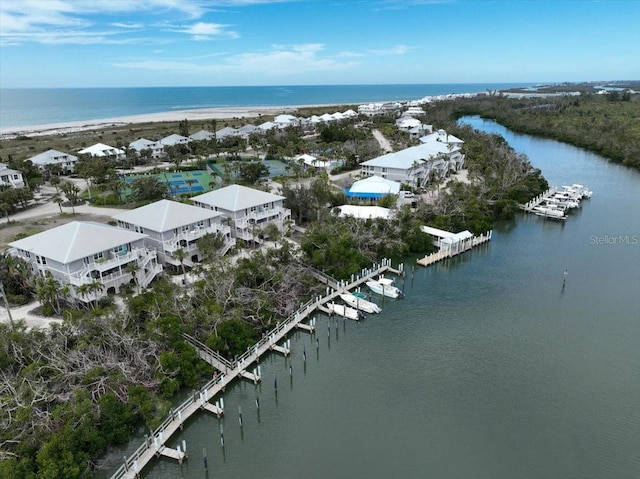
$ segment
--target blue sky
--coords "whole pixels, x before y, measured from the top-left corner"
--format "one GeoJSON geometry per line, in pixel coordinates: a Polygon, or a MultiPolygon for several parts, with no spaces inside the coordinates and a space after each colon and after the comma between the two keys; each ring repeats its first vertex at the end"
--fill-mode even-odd
{"type": "Polygon", "coordinates": [[[416,83],[545,82],[640,79],[640,0],[521,1],[445,0],[1,0],[0,5],[0,87],[92,87],[357,84],[416,83]]]}

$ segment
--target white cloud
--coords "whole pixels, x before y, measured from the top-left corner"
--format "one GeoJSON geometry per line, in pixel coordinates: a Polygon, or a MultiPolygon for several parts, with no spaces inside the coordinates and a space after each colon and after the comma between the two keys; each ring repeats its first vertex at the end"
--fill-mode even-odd
{"type": "Polygon", "coordinates": [[[209,39],[212,37],[219,37],[221,36],[233,38],[238,38],[239,36],[236,32],[227,30],[228,25],[213,23],[198,22],[186,28],[175,30],[179,32],[191,35],[192,39],[200,41],[209,39]]]}
{"type": "Polygon", "coordinates": [[[218,58],[215,63],[209,63],[192,59],[184,59],[174,60],[170,59],[131,61],[114,63],[113,67],[130,68],[157,71],[188,73],[228,73],[250,75],[259,75],[263,77],[307,74],[317,72],[338,72],[352,67],[357,63],[340,61],[337,57],[323,56],[324,44],[299,44],[286,46],[276,45],[267,51],[254,52],[235,55],[227,55],[221,58],[221,54],[214,55],[218,58]]]}

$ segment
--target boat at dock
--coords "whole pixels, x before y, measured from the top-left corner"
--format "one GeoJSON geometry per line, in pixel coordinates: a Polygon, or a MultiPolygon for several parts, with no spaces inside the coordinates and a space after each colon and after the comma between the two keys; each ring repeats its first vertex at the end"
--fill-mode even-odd
{"type": "Polygon", "coordinates": [[[383,277],[379,277],[378,280],[370,280],[365,283],[374,293],[378,294],[395,299],[404,295],[401,290],[392,284],[393,280],[383,277]]]}
{"type": "Polygon", "coordinates": [[[553,207],[536,206],[531,209],[536,215],[541,216],[547,218],[558,220],[566,220],[566,215],[564,211],[553,207]]]}
{"type": "Polygon", "coordinates": [[[382,311],[380,307],[375,303],[354,294],[350,293],[344,293],[339,296],[345,303],[351,307],[364,312],[373,314],[374,313],[378,313],[382,311]]]}
{"type": "Polygon", "coordinates": [[[326,306],[331,312],[335,314],[343,317],[347,319],[358,321],[363,315],[361,312],[354,308],[340,304],[332,303],[328,303],[326,306]]]}

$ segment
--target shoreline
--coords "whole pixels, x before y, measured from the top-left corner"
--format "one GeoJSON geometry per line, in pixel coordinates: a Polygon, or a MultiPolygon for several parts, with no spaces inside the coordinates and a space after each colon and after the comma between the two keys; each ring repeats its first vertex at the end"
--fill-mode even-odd
{"type": "Polygon", "coordinates": [[[149,113],[110,118],[79,121],[52,123],[37,125],[28,125],[0,128],[0,140],[13,139],[20,136],[43,136],[56,135],[98,129],[102,127],[124,126],[130,124],[172,122],[180,121],[185,119],[189,121],[216,120],[221,120],[237,118],[258,118],[263,115],[267,116],[294,112],[301,108],[320,108],[343,106],[339,104],[312,104],[310,105],[258,106],[234,107],[216,107],[149,113]]]}

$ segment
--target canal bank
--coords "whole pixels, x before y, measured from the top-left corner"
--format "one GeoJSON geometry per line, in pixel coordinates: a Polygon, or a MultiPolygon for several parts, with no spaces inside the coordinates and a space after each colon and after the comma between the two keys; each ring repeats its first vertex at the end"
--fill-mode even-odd
{"type": "Polygon", "coordinates": [[[510,133],[494,124],[468,118],[479,128],[500,132],[517,151],[526,153],[552,185],[580,182],[594,190],[594,197],[564,223],[554,223],[532,215],[519,214],[516,221],[497,224],[488,246],[415,272],[413,282],[407,273],[404,300],[385,302],[382,313],[357,323],[318,315],[317,334],[297,333],[291,338],[292,356],[268,355],[261,365],[263,380],[258,386],[240,381],[226,390],[224,398],[228,414],[220,420],[205,413],[194,418],[174,440],[187,442],[191,456],[182,466],[162,458],[151,465],[145,478],[340,478],[363,477],[531,478],[548,477],[585,478],[632,478],[640,476],[640,420],[637,406],[640,402],[640,298],[640,245],[633,241],[640,231],[640,174],[597,156],[560,143],[510,133]],[[201,458],[204,448],[208,459],[208,477],[201,458]],[[219,441],[221,424],[225,435],[224,450],[219,441]],[[238,410],[242,410],[243,428],[238,423],[238,410]],[[565,287],[563,270],[569,271],[565,287]],[[259,396],[260,414],[254,403],[259,396]]]}

